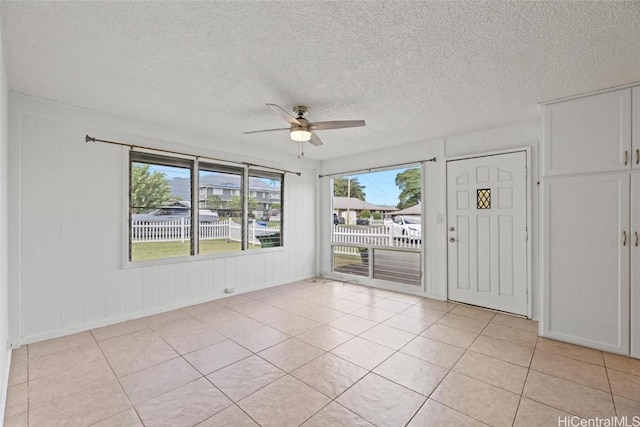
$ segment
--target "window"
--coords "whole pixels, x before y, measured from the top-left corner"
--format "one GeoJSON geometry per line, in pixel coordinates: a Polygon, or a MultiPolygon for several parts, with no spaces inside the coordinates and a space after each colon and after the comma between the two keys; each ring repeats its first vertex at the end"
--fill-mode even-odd
{"type": "Polygon", "coordinates": [[[333,177],[333,216],[325,219],[333,223],[331,254],[333,272],[365,277],[412,286],[420,286],[422,274],[421,267],[421,250],[423,234],[421,221],[422,205],[422,176],[420,166],[380,171],[347,176],[333,177]]]}
{"type": "Polygon", "coordinates": [[[130,261],[140,261],[187,256],[192,255],[190,194],[191,188],[191,161],[132,152],[130,162],[130,261]]]}
{"type": "MultiPolygon", "coordinates": [[[[215,222],[201,223],[199,235],[199,254],[211,254],[238,251],[242,250],[243,234],[243,198],[239,195],[224,195],[212,194],[202,201],[206,210],[217,215],[219,220],[215,222]]],[[[232,185],[238,188],[243,188],[243,182],[244,168],[230,167],[205,163],[199,163],[199,186],[215,187],[222,185],[232,185]]]]}
{"type": "Polygon", "coordinates": [[[245,166],[234,166],[204,162],[193,159],[176,158],[132,151],[130,155],[129,228],[129,261],[134,262],[200,255],[215,254],[267,247],[281,246],[282,198],[283,174],[253,170],[245,166]],[[258,189],[265,189],[279,196],[266,203],[257,203],[256,197],[249,197],[251,187],[254,195],[258,189]],[[192,206],[198,207],[192,212],[192,206]]]}
{"type": "Polygon", "coordinates": [[[249,170],[249,186],[254,194],[263,194],[268,191],[277,196],[270,199],[266,202],[256,200],[255,197],[250,197],[248,202],[250,217],[249,230],[248,237],[251,249],[282,246],[282,205],[283,201],[282,192],[284,175],[280,174],[262,171],[249,170]]]}
{"type": "Polygon", "coordinates": [[[491,189],[477,189],[477,209],[490,209],[491,207],[491,189]]]}

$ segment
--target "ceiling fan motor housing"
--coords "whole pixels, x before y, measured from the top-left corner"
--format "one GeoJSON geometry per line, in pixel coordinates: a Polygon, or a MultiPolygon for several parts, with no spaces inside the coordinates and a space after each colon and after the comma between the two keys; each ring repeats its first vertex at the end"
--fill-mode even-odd
{"type": "Polygon", "coordinates": [[[295,105],[293,109],[294,113],[296,113],[299,117],[297,118],[301,118],[302,117],[307,113],[308,109],[306,106],[299,105],[295,105]]]}
{"type": "Polygon", "coordinates": [[[290,135],[292,140],[302,142],[308,141],[311,137],[311,129],[308,124],[308,120],[301,118],[297,118],[301,125],[292,124],[290,130],[290,135]]]}

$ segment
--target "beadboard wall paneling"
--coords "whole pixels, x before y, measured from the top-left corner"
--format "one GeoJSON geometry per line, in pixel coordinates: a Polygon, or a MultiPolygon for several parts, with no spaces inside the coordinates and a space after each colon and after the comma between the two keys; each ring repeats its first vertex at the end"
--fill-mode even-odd
{"type": "Polygon", "coordinates": [[[9,164],[8,131],[8,88],[2,37],[0,37],[0,417],[4,418],[4,410],[7,396],[9,369],[11,358],[11,350],[7,345],[10,331],[9,318],[9,312],[10,308],[8,286],[9,247],[8,243],[9,225],[8,216],[9,188],[8,184],[9,178],[8,170],[9,164]]]}
{"type": "MultiPolygon", "coordinates": [[[[315,259],[316,238],[314,225],[317,171],[308,167],[309,161],[289,165],[288,169],[301,170],[302,176],[286,174],[284,195],[285,247],[252,251],[244,253],[197,257],[187,260],[168,260],[163,265],[129,266],[124,260],[127,243],[127,206],[128,154],[126,148],[97,143],[84,143],[85,134],[100,136],[108,134],[134,140],[159,138],[163,149],[172,139],[185,146],[194,136],[12,93],[10,100],[10,123],[16,129],[9,141],[12,157],[10,168],[12,203],[9,207],[12,230],[8,244],[20,254],[13,259],[10,271],[11,292],[19,303],[12,316],[14,334],[11,338],[15,344],[32,342],[225,296],[224,289],[230,286],[240,293],[311,277],[317,274],[315,259]]],[[[284,167],[277,159],[246,159],[252,162],[284,167]]],[[[237,161],[237,154],[231,153],[228,158],[237,161]]]]}

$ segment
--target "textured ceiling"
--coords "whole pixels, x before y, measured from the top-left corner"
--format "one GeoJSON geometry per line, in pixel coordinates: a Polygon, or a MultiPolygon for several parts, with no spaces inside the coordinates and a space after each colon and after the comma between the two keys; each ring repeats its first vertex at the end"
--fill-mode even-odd
{"type": "Polygon", "coordinates": [[[640,81],[640,2],[493,2],[347,1],[101,2],[1,2],[2,30],[11,90],[213,137],[250,148],[256,146],[291,155],[297,150],[286,132],[242,136],[243,131],[281,127],[286,124],[263,105],[274,102],[287,109],[300,103],[308,106],[311,121],[365,119],[367,127],[318,132],[325,143],[321,148],[306,147],[306,158],[325,159],[537,118],[537,102],[640,81]]]}

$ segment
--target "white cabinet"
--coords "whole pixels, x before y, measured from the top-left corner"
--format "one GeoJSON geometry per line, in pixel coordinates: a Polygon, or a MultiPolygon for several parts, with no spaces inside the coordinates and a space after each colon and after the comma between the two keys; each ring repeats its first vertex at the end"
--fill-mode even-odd
{"type": "MultiPolygon", "coordinates": [[[[547,176],[606,171],[627,170],[631,168],[633,157],[631,142],[631,108],[632,88],[627,88],[552,104],[544,106],[543,117],[543,175],[547,176]]],[[[640,96],[637,87],[634,95],[640,96]]]]}
{"type": "Polygon", "coordinates": [[[631,352],[631,357],[640,358],[640,170],[631,174],[631,225],[630,229],[631,233],[630,245],[631,255],[631,352]]]}
{"type": "Polygon", "coordinates": [[[545,336],[617,353],[640,357],[640,86],[591,95],[543,106],[542,243],[543,316],[541,333],[545,336]]]}
{"type": "Polygon", "coordinates": [[[582,175],[547,179],[544,184],[543,217],[543,251],[544,309],[542,323],[544,336],[622,354],[629,354],[629,319],[630,267],[629,251],[631,240],[629,236],[630,194],[630,173],[619,173],[582,175]]]}

